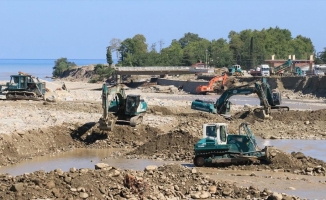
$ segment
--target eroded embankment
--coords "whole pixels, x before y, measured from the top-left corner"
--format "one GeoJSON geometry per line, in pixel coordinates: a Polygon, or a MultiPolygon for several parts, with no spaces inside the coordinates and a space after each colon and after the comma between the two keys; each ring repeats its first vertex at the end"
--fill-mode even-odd
{"type": "MultiPolygon", "coordinates": [[[[310,94],[319,97],[326,97],[326,76],[313,76],[311,77],[266,77],[268,82],[272,89],[278,88],[280,91],[286,90],[290,90],[296,92],[300,92],[304,95],[310,94]]],[[[204,85],[208,84],[208,81],[200,81],[202,82],[187,80],[188,81],[174,80],[162,79],[158,79],[158,85],[173,85],[177,87],[182,85],[184,91],[191,93],[196,94],[196,90],[195,90],[198,85],[204,85]]],[[[257,81],[261,80],[261,77],[229,77],[227,83],[227,87],[230,88],[238,85],[234,83],[241,83],[241,85],[248,85],[252,84],[257,81]]],[[[208,78],[214,78],[213,77],[208,78]]]]}

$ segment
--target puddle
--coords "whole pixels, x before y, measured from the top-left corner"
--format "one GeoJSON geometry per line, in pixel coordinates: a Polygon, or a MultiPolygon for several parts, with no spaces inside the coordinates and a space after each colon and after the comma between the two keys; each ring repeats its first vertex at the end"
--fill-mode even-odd
{"type": "Polygon", "coordinates": [[[290,153],[294,151],[297,152],[301,152],[308,156],[322,160],[326,163],[326,154],[325,150],[326,148],[326,144],[325,140],[294,140],[286,139],[278,140],[280,139],[273,140],[267,139],[263,139],[259,137],[256,137],[257,142],[259,146],[259,147],[263,148],[265,146],[273,146],[286,152],[290,153]]]}
{"type": "Polygon", "coordinates": [[[48,156],[36,157],[30,160],[25,161],[12,166],[0,167],[0,173],[8,173],[13,176],[34,172],[39,170],[43,170],[47,172],[60,168],[64,171],[69,171],[69,169],[73,167],[77,168],[89,168],[94,169],[94,165],[100,162],[102,163],[106,163],[110,165],[121,169],[144,170],[145,167],[149,165],[155,165],[160,166],[164,164],[171,163],[176,163],[183,164],[183,162],[171,161],[172,162],[143,159],[105,158],[110,156],[112,152],[119,150],[117,149],[76,149],[72,151],[67,152],[53,156],[48,156]]]}

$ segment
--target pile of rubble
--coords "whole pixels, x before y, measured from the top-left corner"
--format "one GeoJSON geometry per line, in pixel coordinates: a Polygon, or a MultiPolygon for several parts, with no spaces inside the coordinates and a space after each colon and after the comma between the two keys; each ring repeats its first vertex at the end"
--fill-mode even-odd
{"type": "Polygon", "coordinates": [[[262,191],[252,186],[244,188],[225,182],[220,182],[209,179],[195,169],[184,167],[180,165],[173,164],[161,166],[147,166],[143,171],[123,170],[115,168],[103,163],[99,163],[95,165],[95,169],[80,169],[72,168],[67,172],[63,172],[60,168],[49,172],[39,171],[14,177],[4,174],[0,176],[1,184],[0,199],[52,199],[56,198],[61,199],[154,199],[176,199],[219,199],[223,198],[236,199],[251,199],[255,198],[272,199],[297,199],[293,197],[283,194],[273,192],[267,189],[262,191]]]}

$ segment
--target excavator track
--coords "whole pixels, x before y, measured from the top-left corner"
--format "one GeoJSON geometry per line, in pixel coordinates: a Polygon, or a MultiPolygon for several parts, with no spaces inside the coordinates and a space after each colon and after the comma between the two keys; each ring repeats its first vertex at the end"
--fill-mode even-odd
{"type": "Polygon", "coordinates": [[[43,99],[42,97],[38,97],[34,92],[8,92],[6,95],[6,99],[9,100],[30,100],[39,101],[43,99]]]}
{"type": "MultiPolygon", "coordinates": [[[[193,160],[196,167],[201,167],[205,165],[216,164],[247,164],[245,165],[252,164],[260,164],[262,160],[267,162],[266,157],[248,156],[245,155],[240,152],[219,151],[218,151],[209,151],[211,152],[198,153],[193,160]],[[227,154],[232,155],[232,157],[214,159],[214,156],[219,155],[224,155],[227,154]],[[212,162],[210,163],[206,163],[204,159],[211,158],[212,158],[212,162]]],[[[267,152],[267,150],[264,151],[267,152]]]]}
{"type": "Polygon", "coordinates": [[[288,111],[291,109],[287,106],[271,106],[271,109],[276,110],[276,109],[279,110],[284,110],[288,111]]]}

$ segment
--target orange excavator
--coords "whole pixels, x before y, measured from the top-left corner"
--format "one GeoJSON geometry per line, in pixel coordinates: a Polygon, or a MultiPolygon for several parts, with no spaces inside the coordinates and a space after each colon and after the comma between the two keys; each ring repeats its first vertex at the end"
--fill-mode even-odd
{"type": "Polygon", "coordinates": [[[213,78],[209,81],[208,85],[201,85],[197,86],[196,91],[197,93],[206,95],[207,94],[213,92],[220,89],[217,89],[216,88],[215,84],[218,82],[222,82],[221,86],[220,84],[220,88],[221,90],[225,90],[226,88],[226,82],[228,77],[226,73],[223,74],[219,76],[217,76],[213,78]]]}

